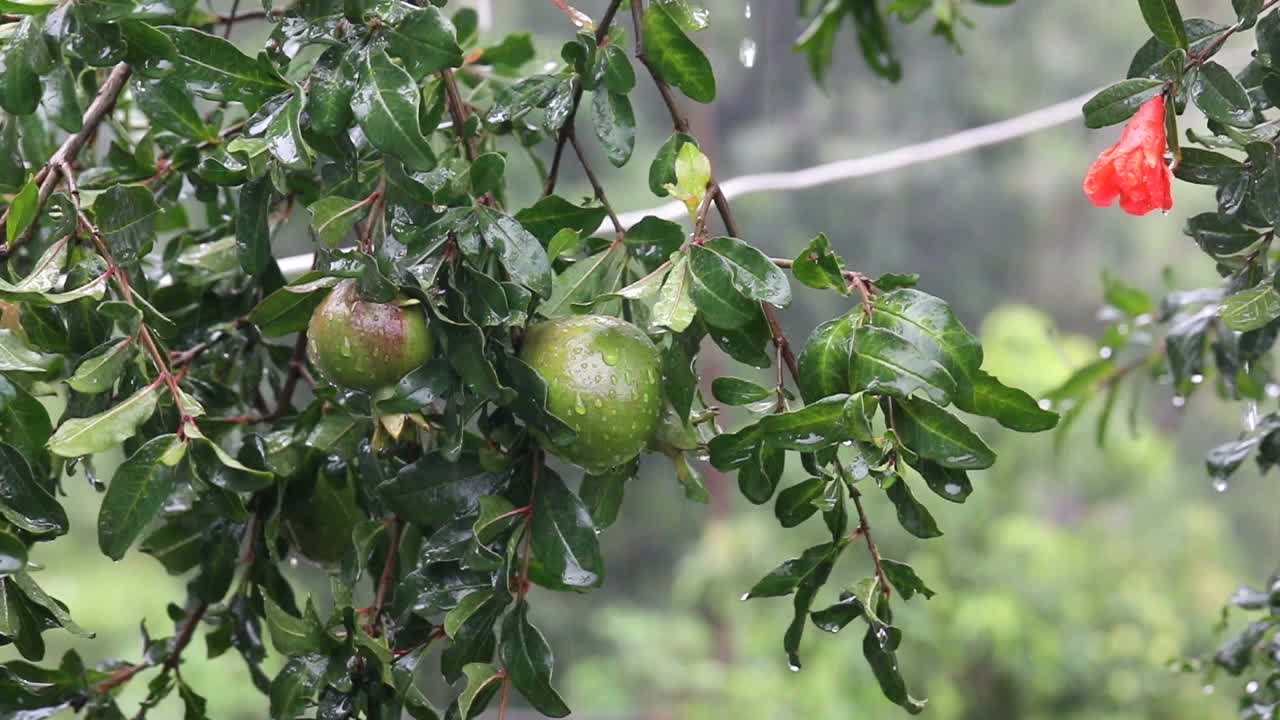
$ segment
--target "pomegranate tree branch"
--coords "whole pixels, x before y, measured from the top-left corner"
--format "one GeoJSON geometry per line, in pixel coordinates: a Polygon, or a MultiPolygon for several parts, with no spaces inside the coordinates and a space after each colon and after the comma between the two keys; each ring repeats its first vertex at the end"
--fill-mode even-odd
{"type": "MultiPolygon", "coordinates": [[[[37,213],[43,208],[64,173],[64,168],[68,167],[114,106],[131,73],[131,66],[122,62],[113,67],[108,77],[83,115],[81,129],[68,137],[37,173],[34,180],[38,185],[37,213]]],[[[29,232],[22,237],[16,238],[12,244],[0,244],[0,260],[12,253],[16,245],[24,241],[29,232]]],[[[0,228],[4,227],[8,220],[9,208],[0,217],[0,228]]]]}
{"type": "Polygon", "coordinates": [[[577,140],[575,133],[571,132],[568,135],[569,141],[597,198],[607,213],[615,230],[617,238],[621,239],[625,234],[625,228],[607,198],[604,189],[577,140]]]}
{"type": "MultiPolygon", "coordinates": [[[[585,90],[581,84],[576,82],[570,110],[559,133],[543,194],[548,195],[553,194],[557,182],[565,147],[573,136],[575,118],[585,90]]],[[[595,32],[595,41],[598,47],[607,39],[610,27],[621,5],[621,0],[612,0],[607,8],[598,25],[595,32]]]]}

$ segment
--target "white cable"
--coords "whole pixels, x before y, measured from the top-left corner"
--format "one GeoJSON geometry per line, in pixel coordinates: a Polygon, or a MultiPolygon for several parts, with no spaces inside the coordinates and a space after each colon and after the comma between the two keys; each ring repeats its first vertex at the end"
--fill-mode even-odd
{"type": "MultiPolygon", "coordinates": [[[[1064,124],[1080,117],[1080,108],[1095,92],[1090,93],[1012,118],[962,131],[940,138],[869,156],[833,162],[794,171],[752,174],[737,177],[721,183],[721,189],[730,199],[761,192],[791,191],[819,186],[845,180],[879,174],[993,145],[1005,143],[1037,132],[1064,124]]],[[[682,202],[672,201],[652,208],[624,213],[619,216],[624,227],[629,227],[649,215],[671,220],[681,218],[688,212],[682,202]]],[[[281,272],[288,278],[297,277],[310,269],[313,255],[305,254],[278,259],[281,272]]]]}

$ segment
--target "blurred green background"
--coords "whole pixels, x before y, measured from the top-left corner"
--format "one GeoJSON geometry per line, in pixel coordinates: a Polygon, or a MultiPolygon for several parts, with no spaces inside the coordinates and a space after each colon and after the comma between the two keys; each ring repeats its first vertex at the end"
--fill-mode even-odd
{"type": "MultiPolygon", "coordinates": [[[[912,563],[938,596],[914,599],[897,611],[907,637],[899,656],[916,695],[929,696],[928,718],[1228,718],[1236,683],[1170,673],[1168,661],[1209,651],[1222,604],[1237,584],[1266,577],[1280,541],[1275,489],[1249,469],[1224,493],[1214,492],[1202,469],[1203,451],[1239,431],[1239,410],[1203,397],[1175,410],[1167,393],[1147,392],[1134,424],[1114,422],[1101,448],[1086,417],[1058,453],[1050,436],[1017,437],[988,425],[983,434],[1002,455],[994,470],[974,475],[976,493],[961,507],[925,497],[946,535],[927,543],[897,528],[890,503],[871,491],[868,508],[885,556],[912,563]]],[[[1008,144],[868,178],[801,191],[749,196],[734,203],[747,239],[775,255],[792,256],[816,233],[824,230],[853,267],[868,273],[919,272],[923,289],[949,299],[984,342],[991,370],[1008,383],[1041,393],[1094,356],[1103,267],[1154,292],[1172,263],[1176,282],[1187,287],[1213,279],[1212,267],[1179,232],[1183,218],[1209,207],[1209,195],[1179,184],[1173,214],[1135,219],[1087,204],[1079,183],[1095,153],[1115,140],[1118,129],[1093,133],[1074,122],[1008,144]]],[[[580,597],[533,591],[533,613],[557,652],[556,680],[579,718],[894,718],[901,712],[881,698],[853,633],[832,637],[809,628],[802,648],[803,671],[790,672],[780,644],[791,602],[738,599],[763,573],[826,533],[817,519],[784,533],[769,507],[755,508],[739,497],[733,479],[708,476],[714,499],[707,507],[686,502],[666,460],[654,459],[628,491],[621,521],[604,535],[609,576],[603,590],[580,597]]],[[[959,56],[920,24],[898,32],[906,73],[899,86],[886,85],[863,67],[848,31],[824,93],[789,46],[801,27],[788,1],[736,0],[706,0],[713,27],[699,36],[717,69],[721,92],[714,107],[689,107],[695,130],[721,178],[871,154],[1004,118],[1070,98],[1121,76],[1146,33],[1135,2],[1026,0],[1009,8],[977,8],[959,56]],[[757,48],[750,68],[740,60],[744,40],[757,48]]],[[[139,617],[159,636],[171,632],[164,605],[183,599],[183,582],[137,552],[115,565],[98,553],[94,536],[97,495],[79,476],[67,482],[71,537],[38,549],[35,558],[50,567],[39,581],[98,636],[75,644],[88,661],[140,655],[139,617]]],[[[205,663],[199,640],[183,666],[186,680],[209,694],[211,718],[261,718],[265,706],[235,656],[205,663]]],[[[656,204],[644,184],[648,158],[670,131],[664,112],[643,81],[636,103],[642,127],[635,161],[624,171],[596,162],[620,211],[656,204]]],[[[549,60],[573,29],[550,0],[491,0],[487,36],[531,30],[549,60]]],[[[797,343],[821,320],[845,311],[851,301],[802,289],[783,319],[797,343]]],[[[1230,3],[1183,0],[1183,15],[1231,18],[1230,3]]],[[[859,552],[837,567],[833,588],[870,573],[859,552]]],[[[302,566],[294,576],[321,600],[328,594],[323,572],[302,566]]],[[[751,376],[712,349],[704,356],[703,371],[751,376]]],[[[529,181],[512,188],[513,202],[534,199],[539,189],[526,163],[514,161],[529,181]]],[[[587,196],[589,187],[571,166],[561,188],[566,197],[587,196]]],[[[245,26],[236,37],[248,47],[261,41],[267,30],[245,26]]],[[[169,702],[149,716],[177,719],[181,707],[169,702]]],[[[604,0],[578,0],[578,8],[598,16],[604,0]]],[[[146,690],[136,682],[126,690],[126,708],[146,690]]],[[[300,232],[285,252],[304,249],[300,232]]],[[[50,655],[72,644],[60,636],[50,655]]]]}

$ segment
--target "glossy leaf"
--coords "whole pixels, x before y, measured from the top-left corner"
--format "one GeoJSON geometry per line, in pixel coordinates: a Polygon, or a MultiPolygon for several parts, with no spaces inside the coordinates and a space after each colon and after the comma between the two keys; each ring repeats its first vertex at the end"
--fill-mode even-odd
{"type": "Polygon", "coordinates": [[[426,171],[433,169],[436,164],[435,154],[424,137],[420,121],[421,92],[408,72],[393,62],[384,50],[374,48],[369,51],[361,64],[359,78],[352,105],[355,117],[371,143],[386,155],[397,158],[408,169],[426,171]]]}
{"type": "Polygon", "coordinates": [[[663,79],[697,102],[708,103],[714,100],[716,95],[716,82],[710,62],[698,47],[685,33],[666,7],[660,3],[651,3],[645,12],[643,38],[645,54],[663,79]]]}
{"type": "Polygon", "coordinates": [[[179,27],[165,27],[161,30],[170,37],[178,51],[178,61],[175,73],[190,91],[207,99],[238,102],[253,110],[271,97],[287,88],[266,58],[253,59],[243,54],[231,42],[195,29],[179,27]]]}
{"type": "Polygon", "coordinates": [[[995,454],[978,436],[956,417],[934,404],[919,398],[893,401],[894,417],[899,434],[904,444],[922,457],[936,462],[944,467],[959,469],[983,469],[991,466],[995,460],[995,454]]]}
{"type": "Polygon", "coordinates": [[[543,467],[534,494],[531,533],[531,547],[533,555],[529,569],[529,578],[542,586],[554,589],[584,590],[600,586],[603,580],[604,565],[599,543],[591,517],[584,503],[566,487],[558,475],[543,467]]]}
{"type": "Polygon", "coordinates": [[[520,601],[503,621],[500,651],[501,661],[513,686],[542,714],[551,717],[565,717],[571,711],[551,685],[554,661],[551,649],[542,634],[528,619],[528,604],[520,601]]]}
{"type": "Polygon", "coordinates": [[[69,525],[66,513],[52,494],[35,476],[31,466],[18,449],[6,442],[0,442],[0,514],[11,523],[21,529],[37,535],[66,533],[69,525]]]}
{"type": "Polygon", "coordinates": [[[49,451],[66,458],[99,453],[116,446],[135,434],[138,427],[154,413],[161,385],[153,384],[139,390],[128,398],[121,400],[104,412],[85,418],[74,418],[63,421],[48,442],[49,451]]]}
{"type": "Polygon", "coordinates": [[[184,442],[176,435],[170,434],[156,437],[146,442],[117,468],[102,502],[98,517],[98,543],[102,553],[115,560],[119,560],[142,533],[174,489],[175,479],[172,467],[181,457],[184,442]]]}
{"type": "Polygon", "coordinates": [[[454,26],[437,7],[428,5],[408,13],[397,23],[387,28],[388,49],[393,54],[402,59],[412,76],[419,79],[448,68],[460,67],[463,63],[462,52],[456,40],[454,26]]]}

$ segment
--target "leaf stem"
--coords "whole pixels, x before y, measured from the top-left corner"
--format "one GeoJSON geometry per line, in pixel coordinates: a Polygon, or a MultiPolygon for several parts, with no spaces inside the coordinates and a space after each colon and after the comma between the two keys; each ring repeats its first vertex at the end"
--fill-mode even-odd
{"type": "Polygon", "coordinates": [[[370,611],[370,634],[375,637],[380,635],[383,627],[382,616],[391,587],[395,577],[395,569],[403,526],[403,521],[396,516],[388,522],[391,530],[386,558],[379,580],[374,603],[370,611]]]}
{"type": "MultiPolygon", "coordinates": [[[[131,73],[131,67],[123,62],[114,66],[109,75],[83,116],[81,130],[68,136],[35,176],[34,181],[39,184],[37,203],[37,213],[44,207],[67,167],[75,159],[82,148],[114,106],[116,101],[131,73]]],[[[0,260],[12,253],[15,247],[30,236],[30,228],[22,237],[16,238],[12,244],[0,244],[0,260]]],[[[4,227],[7,222],[11,207],[0,214],[0,228],[4,227]]]]}
{"type": "MultiPolygon", "coordinates": [[[[563,150],[574,134],[574,124],[584,91],[583,84],[576,82],[570,109],[560,130],[557,140],[543,195],[544,197],[554,193],[562,163],[563,150]]],[[[609,29],[621,5],[621,0],[611,0],[595,31],[595,41],[598,48],[608,36],[609,29]]]]}
{"type": "Polygon", "coordinates": [[[607,198],[604,188],[591,166],[576,137],[576,133],[568,133],[569,143],[572,147],[597,198],[607,213],[615,230],[617,241],[621,241],[625,234],[625,228],[607,198]]]}

